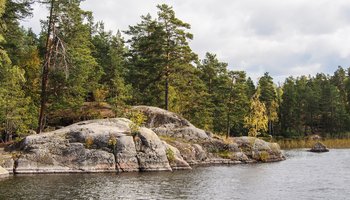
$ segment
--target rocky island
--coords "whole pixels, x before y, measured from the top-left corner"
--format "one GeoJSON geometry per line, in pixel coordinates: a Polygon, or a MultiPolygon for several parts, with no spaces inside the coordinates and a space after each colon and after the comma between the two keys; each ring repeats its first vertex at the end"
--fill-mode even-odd
{"type": "Polygon", "coordinates": [[[329,152],[329,150],[323,143],[318,141],[309,151],[311,152],[320,153],[325,152],[329,152]]]}
{"type": "Polygon", "coordinates": [[[285,159],[278,144],[266,142],[260,139],[249,137],[237,137],[227,141],[201,129],[197,128],[188,121],[177,114],[156,107],[136,106],[134,110],[141,112],[147,117],[145,124],[135,133],[131,131],[130,126],[131,121],[124,118],[115,118],[84,121],[50,132],[28,136],[15,145],[7,148],[5,154],[0,155],[0,165],[11,173],[60,173],[93,172],[120,172],[143,171],[168,171],[182,169],[191,169],[191,165],[210,164],[233,164],[259,162],[268,162],[281,161],[285,159]]]}

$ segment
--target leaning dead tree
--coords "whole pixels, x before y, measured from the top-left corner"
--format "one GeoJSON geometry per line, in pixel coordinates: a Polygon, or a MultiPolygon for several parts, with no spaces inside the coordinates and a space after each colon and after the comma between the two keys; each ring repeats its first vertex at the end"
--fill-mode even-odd
{"type": "Polygon", "coordinates": [[[44,3],[50,3],[50,12],[47,27],[47,35],[45,49],[45,56],[42,68],[42,76],[40,104],[40,108],[37,133],[41,133],[45,126],[45,117],[48,98],[49,93],[48,90],[49,79],[50,69],[59,67],[63,67],[67,73],[67,64],[66,49],[64,43],[59,35],[59,29],[57,28],[57,24],[59,20],[59,12],[55,9],[59,7],[59,0],[57,3],[55,0],[51,0],[48,2],[41,2],[44,3]]]}

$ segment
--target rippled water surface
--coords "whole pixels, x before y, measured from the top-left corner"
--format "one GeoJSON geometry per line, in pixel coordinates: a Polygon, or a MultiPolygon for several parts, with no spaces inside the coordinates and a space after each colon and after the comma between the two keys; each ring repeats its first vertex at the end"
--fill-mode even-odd
{"type": "Polygon", "coordinates": [[[282,162],[265,164],[260,164],[198,167],[188,171],[145,173],[99,174],[71,174],[49,175],[28,175],[16,176],[0,180],[0,199],[101,199],[221,199],[245,199],[268,200],[281,199],[286,200],[293,199],[309,199],[342,200],[350,199],[350,149],[345,150],[332,150],[328,153],[316,154],[300,150],[286,151],[287,160],[282,162]]]}

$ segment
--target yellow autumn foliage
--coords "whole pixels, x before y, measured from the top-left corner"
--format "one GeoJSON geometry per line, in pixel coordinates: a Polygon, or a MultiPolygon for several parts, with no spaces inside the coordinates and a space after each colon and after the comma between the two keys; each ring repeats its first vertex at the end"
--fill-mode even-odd
{"type": "Polygon", "coordinates": [[[244,122],[245,120],[245,127],[249,129],[248,134],[248,135],[252,137],[256,137],[261,134],[261,132],[267,131],[268,127],[268,117],[266,112],[266,108],[264,103],[260,102],[259,98],[260,94],[260,93],[259,89],[254,95],[251,100],[250,103],[250,110],[249,114],[245,117],[244,122]]]}

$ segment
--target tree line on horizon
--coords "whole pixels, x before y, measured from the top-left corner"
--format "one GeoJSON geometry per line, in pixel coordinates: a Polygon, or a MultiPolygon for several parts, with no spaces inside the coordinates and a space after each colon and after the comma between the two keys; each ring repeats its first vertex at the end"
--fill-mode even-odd
{"type": "Polygon", "coordinates": [[[288,77],[282,85],[276,85],[269,73],[265,72],[255,85],[251,78],[243,71],[230,70],[227,63],[220,61],[214,53],[207,53],[201,60],[188,44],[193,38],[189,24],[177,18],[172,7],[165,4],[159,5],[156,18],[149,14],[141,16],[140,23],[129,26],[128,30],[114,33],[104,28],[104,23],[94,21],[92,12],[82,10],[80,6],[81,0],[44,0],[39,2],[49,7],[50,15],[42,23],[42,29],[39,35],[20,26],[20,21],[31,16],[33,0],[0,0],[0,125],[1,141],[9,141],[16,135],[24,136],[38,129],[59,125],[66,125],[75,121],[64,121],[67,116],[67,111],[76,115],[75,120],[101,117],[97,115],[87,116],[82,107],[89,102],[109,105],[117,117],[123,117],[130,106],[137,105],[146,105],[159,107],[179,114],[199,127],[215,133],[230,136],[240,136],[244,135],[257,136],[271,135],[275,137],[296,138],[314,134],[333,137],[343,137],[350,131],[350,68],[346,69],[339,66],[332,76],[321,73],[314,76],[288,77]],[[57,117],[61,119],[57,124],[57,117]]]}

